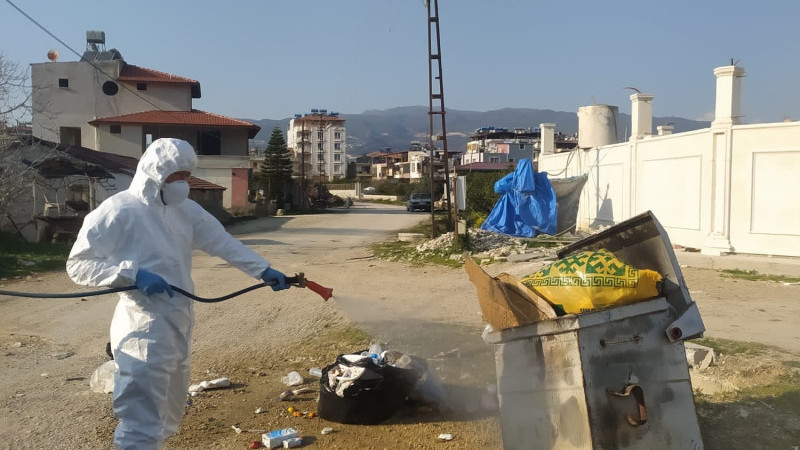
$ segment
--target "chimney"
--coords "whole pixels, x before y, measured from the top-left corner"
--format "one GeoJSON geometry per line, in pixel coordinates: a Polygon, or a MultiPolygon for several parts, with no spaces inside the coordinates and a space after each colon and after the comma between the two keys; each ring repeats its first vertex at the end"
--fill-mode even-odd
{"type": "Polygon", "coordinates": [[[631,138],[637,139],[652,135],[652,101],[654,97],[652,94],[647,94],[637,93],[630,96],[631,104],[631,118],[632,122],[631,131],[631,138]]]}
{"type": "Polygon", "coordinates": [[[555,148],[554,133],[555,123],[540,123],[540,154],[551,154],[555,153],[555,148]]]}
{"type": "Polygon", "coordinates": [[[735,125],[740,123],[741,78],[743,77],[745,72],[744,68],[732,65],[719,67],[714,69],[714,74],[716,77],[716,93],[715,116],[712,126],[728,126],[735,125]]]}
{"type": "Polygon", "coordinates": [[[673,133],[674,127],[673,125],[663,125],[657,127],[657,133],[659,136],[670,135],[673,133]]]}

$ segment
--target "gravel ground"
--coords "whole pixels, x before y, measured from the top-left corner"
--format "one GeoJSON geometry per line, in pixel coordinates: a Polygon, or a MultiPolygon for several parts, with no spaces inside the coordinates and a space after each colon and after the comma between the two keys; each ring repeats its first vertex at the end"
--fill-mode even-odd
{"type": "MultiPolygon", "coordinates": [[[[374,259],[368,244],[392,238],[392,231],[425,220],[424,216],[388,206],[357,204],[348,210],[330,214],[261,219],[243,223],[232,229],[242,241],[272,261],[275,267],[289,274],[303,272],[310,279],[334,289],[334,300],[324,302],[310,290],[295,288],[279,293],[261,289],[219,304],[196,304],[197,325],[193,346],[193,384],[221,376],[231,378],[232,388],[209,391],[192,399],[180,432],[168,442],[167,448],[244,448],[260,434],[248,431],[297,426],[310,444],[331,448],[502,448],[496,409],[486,396],[495,378],[492,349],[480,339],[483,324],[474,290],[462,269],[410,265],[374,259]],[[342,425],[292,416],[276,395],[286,388],[279,379],[294,369],[304,374],[309,388],[317,386],[307,369],[330,364],[338,353],[361,350],[373,339],[390,348],[426,358],[454,403],[450,411],[421,407],[403,411],[385,424],[373,426],[342,425]],[[439,433],[452,433],[453,441],[438,442],[439,433]],[[320,429],[331,425],[336,432],[322,436],[320,429]],[[231,426],[245,430],[238,435],[231,426]]],[[[0,449],[109,448],[115,423],[109,395],[89,391],[89,375],[107,359],[104,350],[115,297],[103,296],[63,300],[0,298],[0,436],[0,449]]],[[[684,275],[705,320],[709,336],[728,337],[748,325],[747,335],[762,342],[780,341],[791,351],[800,345],[791,317],[798,317],[800,286],[725,280],[713,271],[684,268],[684,275]]],[[[196,253],[193,273],[198,294],[211,297],[226,294],[256,282],[219,259],[196,253]]],[[[1,289],[37,292],[67,292],[80,290],[62,273],[49,273],[0,285],[1,289]]],[[[492,275],[506,272],[518,277],[537,271],[544,263],[537,260],[522,263],[500,262],[485,268],[492,275]]],[[[316,392],[300,398],[291,405],[303,411],[316,411],[316,392]]]]}

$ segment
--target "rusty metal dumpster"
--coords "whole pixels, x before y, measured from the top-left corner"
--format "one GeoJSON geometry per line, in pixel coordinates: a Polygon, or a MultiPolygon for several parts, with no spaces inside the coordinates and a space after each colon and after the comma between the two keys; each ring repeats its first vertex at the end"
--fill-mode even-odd
{"type": "Polygon", "coordinates": [[[504,449],[703,449],[697,418],[683,340],[702,335],[704,327],[696,306],[690,297],[667,235],[652,213],[647,212],[574,244],[558,252],[561,258],[581,251],[606,248],[630,264],[659,271],[664,278],[660,297],[628,305],[560,317],[487,334],[485,341],[494,345],[504,449]]]}

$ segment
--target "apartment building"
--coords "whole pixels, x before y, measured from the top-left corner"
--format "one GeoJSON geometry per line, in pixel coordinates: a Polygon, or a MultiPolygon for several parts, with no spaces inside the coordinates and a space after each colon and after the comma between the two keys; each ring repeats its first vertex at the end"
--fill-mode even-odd
{"type": "Polygon", "coordinates": [[[309,178],[317,178],[329,181],[345,177],[347,168],[345,119],[341,118],[337,112],[324,109],[312,109],[310,113],[302,114],[296,114],[290,121],[287,127],[287,145],[293,153],[295,161],[295,174],[309,178]]]}

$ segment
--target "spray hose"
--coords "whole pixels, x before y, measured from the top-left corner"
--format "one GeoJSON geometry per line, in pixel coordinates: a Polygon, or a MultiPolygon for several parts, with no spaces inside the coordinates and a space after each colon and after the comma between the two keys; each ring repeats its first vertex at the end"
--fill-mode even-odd
{"type": "MultiPolygon", "coordinates": [[[[51,294],[21,292],[0,290],[0,295],[13,296],[31,298],[73,298],[95,296],[137,289],[135,285],[84,292],[51,294]]],[[[273,280],[268,283],[263,282],[221,297],[211,298],[205,298],[197,296],[171,284],[170,286],[173,290],[187,297],[199,302],[206,303],[214,303],[223,301],[266,286],[272,286],[277,283],[273,280]]],[[[303,272],[290,277],[286,277],[286,284],[309,289],[321,296],[326,302],[332,295],[332,289],[320,285],[305,278],[303,272]]]]}

